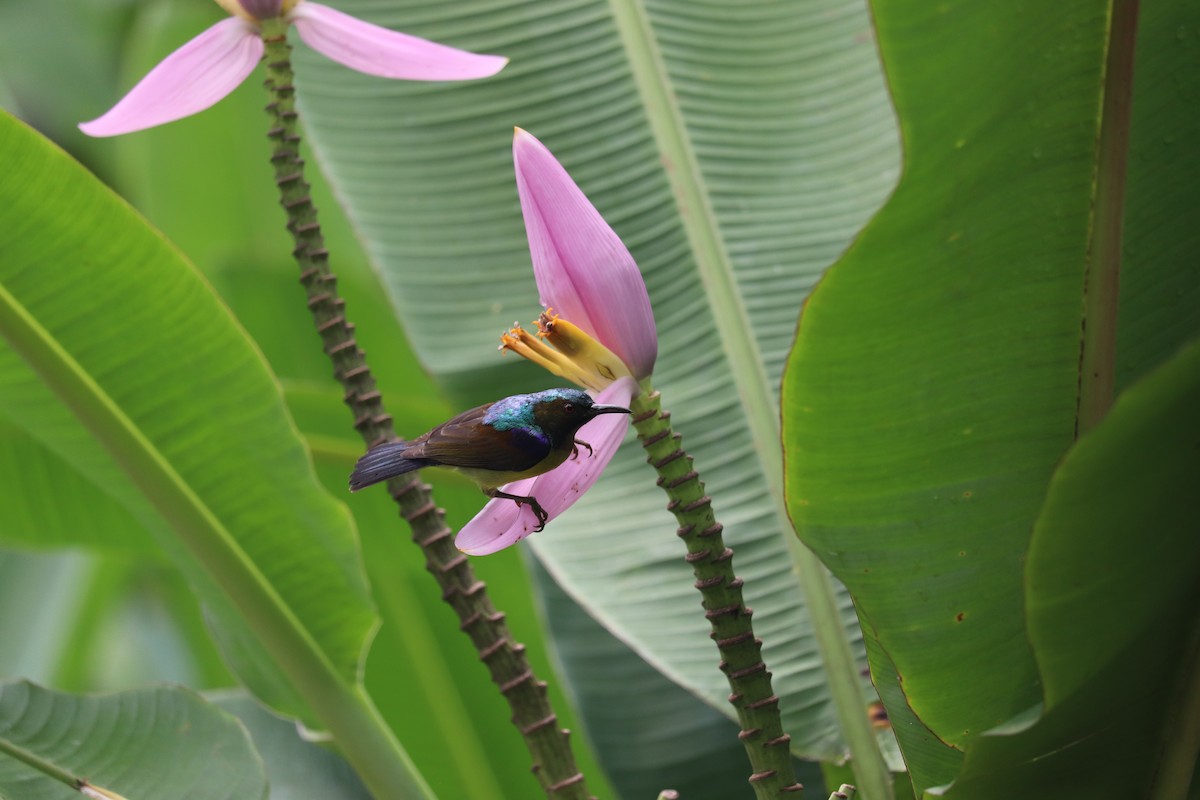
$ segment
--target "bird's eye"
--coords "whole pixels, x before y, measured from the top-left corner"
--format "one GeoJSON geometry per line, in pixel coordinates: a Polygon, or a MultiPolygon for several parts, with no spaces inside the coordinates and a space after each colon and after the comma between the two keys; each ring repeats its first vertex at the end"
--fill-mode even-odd
{"type": "Polygon", "coordinates": [[[566,403],[563,408],[564,413],[572,413],[576,410],[574,404],[566,403]]]}

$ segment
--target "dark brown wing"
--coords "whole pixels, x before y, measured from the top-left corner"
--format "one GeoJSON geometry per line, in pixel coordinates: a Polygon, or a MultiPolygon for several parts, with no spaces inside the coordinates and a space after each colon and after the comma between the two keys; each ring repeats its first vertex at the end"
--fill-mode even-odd
{"type": "Polygon", "coordinates": [[[551,447],[549,439],[543,434],[517,429],[498,431],[482,421],[491,404],[485,404],[462,413],[410,442],[404,457],[411,459],[426,459],[432,463],[472,469],[486,469],[501,472],[517,472],[530,469],[549,454],[551,447]]]}

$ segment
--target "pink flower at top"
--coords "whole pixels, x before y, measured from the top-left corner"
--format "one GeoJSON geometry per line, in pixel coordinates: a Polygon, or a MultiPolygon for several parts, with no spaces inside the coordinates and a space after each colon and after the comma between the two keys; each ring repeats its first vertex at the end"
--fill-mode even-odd
{"type": "MultiPolygon", "coordinates": [[[[502,337],[503,346],[592,391],[599,403],[628,406],[652,373],[657,353],[657,334],[646,287],[632,255],[548,149],[527,132],[517,128],[513,146],[516,180],[541,302],[548,309],[539,317],[536,336],[516,326],[502,337]]],[[[629,416],[613,414],[591,421],[585,431],[592,453],[584,451],[548,473],[503,487],[508,493],[535,497],[551,519],[562,513],[590,488],[616,452],[628,429],[629,416]]],[[[532,533],[539,523],[530,508],[504,500],[493,500],[457,534],[456,547],[471,555],[484,555],[507,547],[532,533]]]]}
{"type": "Polygon", "coordinates": [[[387,78],[430,81],[454,81],[488,77],[498,72],[508,61],[500,56],[474,54],[373,25],[321,4],[304,0],[216,0],[234,16],[215,24],[158,63],[134,88],[103,116],[79,126],[86,134],[97,137],[113,136],[153,127],[189,116],[212,106],[241,84],[261,59],[265,48],[260,33],[260,20],[281,17],[295,26],[302,40],[322,54],[357,71],[387,78]]]}

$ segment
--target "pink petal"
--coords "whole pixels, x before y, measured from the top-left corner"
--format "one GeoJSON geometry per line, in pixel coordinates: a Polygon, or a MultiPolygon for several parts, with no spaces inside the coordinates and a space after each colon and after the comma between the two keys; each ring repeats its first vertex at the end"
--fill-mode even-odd
{"type": "Polygon", "coordinates": [[[212,26],[161,61],[108,112],[98,119],[78,125],[83,132],[93,137],[107,137],[149,128],[186,117],[208,108],[226,96],[244,81],[262,57],[263,44],[256,29],[251,23],[239,18],[228,18],[212,26]]]}
{"type": "Polygon", "coordinates": [[[636,263],[626,247],[546,147],[532,135],[518,128],[514,137],[513,152],[517,184],[541,302],[594,337],[620,357],[639,380],[651,374],[657,354],[656,329],[646,287],[636,263]]]}
{"type": "MultiPolygon", "coordinates": [[[[588,422],[580,431],[578,438],[592,445],[593,452],[589,457],[586,448],[580,448],[579,455],[544,475],[516,482],[503,487],[504,491],[518,495],[536,497],[551,521],[572,505],[595,483],[603,469],[612,458],[625,436],[630,420],[627,414],[607,414],[588,422]]],[[[492,499],[457,535],[455,545],[461,551],[470,555],[487,555],[508,547],[532,533],[537,526],[536,516],[530,508],[506,499],[492,499]]],[[[632,379],[627,377],[614,382],[597,395],[596,402],[628,405],[638,387],[632,379]]]]}
{"type": "Polygon", "coordinates": [[[500,56],[475,54],[370,24],[326,6],[311,2],[300,2],[290,16],[304,42],[329,58],[362,73],[397,79],[439,81],[476,79],[493,75],[505,66],[507,59],[500,56]]]}

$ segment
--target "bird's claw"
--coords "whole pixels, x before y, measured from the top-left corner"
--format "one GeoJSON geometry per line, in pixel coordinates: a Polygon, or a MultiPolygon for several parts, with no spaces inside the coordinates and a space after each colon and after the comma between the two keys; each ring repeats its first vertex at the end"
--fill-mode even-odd
{"type": "Polygon", "coordinates": [[[579,452],[578,447],[581,446],[587,448],[589,456],[594,455],[594,451],[591,445],[586,442],[576,439],[574,439],[572,448],[571,459],[577,459],[579,452]]]}
{"type": "Polygon", "coordinates": [[[508,499],[520,505],[525,505],[529,507],[538,521],[538,525],[534,528],[532,532],[539,532],[543,530],[548,520],[549,515],[542,507],[535,497],[529,496],[523,496],[515,495],[496,489],[486,492],[490,497],[508,499]]]}
{"type": "Polygon", "coordinates": [[[528,503],[538,521],[538,525],[534,528],[532,532],[539,532],[543,530],[548,520],[548,514],[533,497],[528,497],[528,503]]]}

